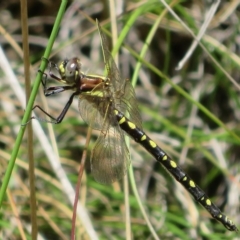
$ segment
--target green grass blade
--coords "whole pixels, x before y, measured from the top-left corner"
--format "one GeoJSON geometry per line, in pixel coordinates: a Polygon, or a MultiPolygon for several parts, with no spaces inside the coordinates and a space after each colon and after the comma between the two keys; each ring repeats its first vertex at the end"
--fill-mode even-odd
{"type": "Polygon", "coordinates": [[[3,181],[2,186],[0,190],[0,208],[1,208],[5,193],[8,185],[15,162],[22,140],[25,131],[26,125],[30,117],[31,112],[38,90],[42,78],[42,74],[44,71],[47,65],[47,61],[44,60],[49,58],[51,50],[58,32],[60,24],[64,14],[68,0],[63,0],[60,7],[51,35],[49,39],[48,45],[45,51],[43,58],[44,58],[40,65],[40,70],[38,73],[34,82],[33,90],[32,90],[26,110],[24,115],[18,135],[12,153],[3,181]]]}

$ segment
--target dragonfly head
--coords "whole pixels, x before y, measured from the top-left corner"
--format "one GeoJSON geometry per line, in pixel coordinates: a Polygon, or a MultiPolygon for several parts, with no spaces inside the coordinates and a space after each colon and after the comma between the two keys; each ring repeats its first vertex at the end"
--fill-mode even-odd
{"type": "Polygon", "coordinates": [[[75,58],[70,59],[66,59],[62,62],[59,64],[58,69],[59,67],[59,72],[62,78],[67,84],[71,84],[76,82],[79,78],[80,75],[82,74],[80,70],[81,68],[81,64],[80,59],[75,57],[75,58]]]}

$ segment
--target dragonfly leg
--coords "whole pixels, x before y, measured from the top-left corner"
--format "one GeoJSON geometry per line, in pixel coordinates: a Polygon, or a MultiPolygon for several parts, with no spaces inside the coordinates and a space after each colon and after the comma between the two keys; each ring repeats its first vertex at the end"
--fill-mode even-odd
{"type": "Polygon", "coordinates": [[[46,97],[56,94],[69,90],[71,90],[74,88],[71,86],[59,86],[55,87],[51,87],[44,89],[44,94],[46,97]]]}
{"type": "Polygon", "coordinates": [[[52,119],[52,121],[44,120],[46,119],[41,119],[34,117],[30,118],[32,119],[36,119],[42,121],[49,122],[54,124],[58,124],[61,123],[65,116],[67,112],[73,101],[74,96],[80,94],[78,93],[73,93],[70,97],[68,101],[62,111],[59,115],[59,116],[55,118],[56,117],[54,117],[48,113],[41,107],[39,105],[35,105],[32,110],[36,109],[37,108],[43,112],[45,114],[52,119]]]}

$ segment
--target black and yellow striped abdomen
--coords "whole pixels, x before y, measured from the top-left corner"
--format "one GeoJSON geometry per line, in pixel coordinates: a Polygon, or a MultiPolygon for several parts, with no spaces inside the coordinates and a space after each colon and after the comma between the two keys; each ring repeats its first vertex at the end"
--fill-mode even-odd
{"type": "Polygon", "coordinates": [[[114,111],[118,122],[121,128],[131,136],[136,142],[141,144],[147,151],[153,155],[155,159],[163,165],[171,174],[171,175],[187,189],[195,199],[198,202],[211,214],[213,218],[214,218],[223,224],[228,230],[233,231],[238,231],[237,227],[234,224],[227,216],[223,214],[217,206],[213,204],[209,198],[206,194],[176,163],[151,139],[139,128],[133,123],[123,114],[117,110],[114,111]]]}

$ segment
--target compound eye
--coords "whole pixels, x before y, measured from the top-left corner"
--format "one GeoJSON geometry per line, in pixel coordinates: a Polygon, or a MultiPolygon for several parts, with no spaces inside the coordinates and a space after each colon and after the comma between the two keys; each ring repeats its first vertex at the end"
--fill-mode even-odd
{"type": "Polygon", "coordinates": [[[79,77],[80,71],[81,66],[80,59],[76,58],[74,58],[70,59],[66,64],[65,69],[65,74],[66,78],[65,81],[69,83],[75,82],[78,78],[79,77]]]}

